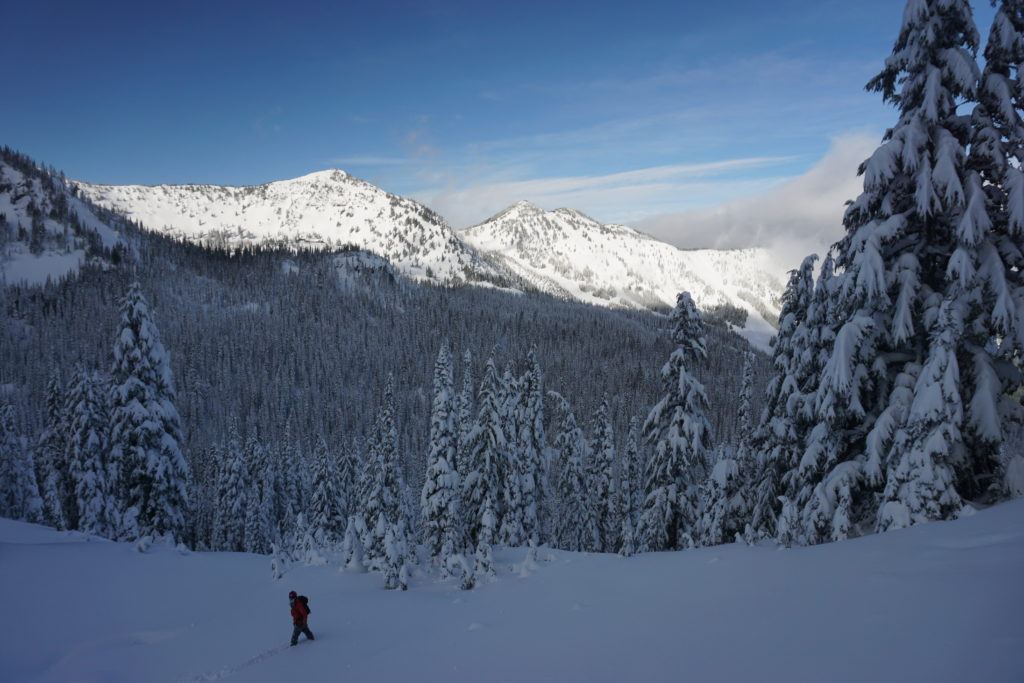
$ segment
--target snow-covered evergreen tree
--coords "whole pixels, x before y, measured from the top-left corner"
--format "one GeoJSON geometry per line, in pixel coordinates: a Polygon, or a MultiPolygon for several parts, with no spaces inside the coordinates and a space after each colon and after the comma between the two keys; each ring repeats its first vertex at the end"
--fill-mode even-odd
{"type": "Polygon", "coordinates": [[[79,368],[69,390],[70,423],[67,442],[72,464],[72,473],[75,484],[76,506],[78,513],[78,529],[88,534],[109,537],[114,535],[118,527],[116,502],[112,499],[108,477],[107,451],[107,432],[109,423],[102,385],[94,374],[79,368]]]}
{"type": "Polygon", "coordinates": [[[314,450],[313,491],[309,511],[309,522],[314,539],[320,548],[327,548],[340,541],[345,525],[345,520],[339,508],[339,499],[337,483],[338,474],[335,459],[331,453],[323,437],[319,435],[314,450]]]}
{"type": "Polygon", "coordinates": [[[338,466],[338,492],[339,498],[338,507],[345,520],[355,513],[358,503],[358,495],[362,465],[360,458],[360,447],[354,443],[343,451],[338,466]]]}
{"type": "MultiPolygon", "coordinates": [[[[495,500],[502,494],[500,464],[508,446],[501,421],[499,398],[499,380],[493,359],[489,359],[486,364],[479,395],[479,410],[476,422],[466,441],[469,455],[466,475],[463,481],[463,501],[464,517],[467,521],[466,542],[470,548],[478,547],[485,502],[489,499],[496,528],[497,521],[495,500]]],[[[489,543],[493,541],[494,527],[489,543]]]]}
{"type": "Polygon", "coordinates": [[[744,519],[748,506],[745,496],[747,489],[744,488],[739,464],[729,452],[717,460],[704,487],[703,515],[699,527],[699,543],[706,546],[732,542],[738,534],[744,531],[744,519]]]}
{"type": "Polygon", "coordinates": [[[548,496],[548,473],[544,419],[544,398],[543,375],[539,363],[537,346],[532,346],[527,357],[527,370],[521,380],[519,432],[517,443],[521,453],[521,483],[523,499],[523,526],[525,537],[539,543],[546,539],[548,496]]]}
{"type": "Polygon", "coordinates": [[[1021,78],[1021,64],[1024,59],[1024,1],[1000,0],[985,49],[985,65],[978,91],[978,103],[972,114],[970,151],[967,164],[971,171],[967,216],[958,230],[958,247],[949,269],[958,306],[967,312],[960,347],[961,398],[963,406],[962,438],[971,448],[952,458],[958,491],[972,497],[987,489],[996,495],[1003,494],[1005,458],[1000,454],[1006,439],[1005,426],[1021,420],[1019,405],[1007,397],[1018,391],[1022,381],[1013,361],[1024,353],[1024,313],[1020,302],[1024,299],[1024,252],[1021,248],[1024,238],[1024,127],[1021,112],[1024,102],[1024,83],[1021,78]]]}
{"type": "MultiPolygon", "coordinates": [[[[969,118],[958,109],[978,96],[979,73],[974,58],[979,41],[967,0],[917,0],[908,4],[893,53],[870,86],[899,109],[899,120],[863,168],[864,192],[845,212],[846,237],[836,245],[836,333],[831,353],[822,371],[815,406],[820,424],[813,429],[787,497],[800,507],[801,539],[811,543],[842,538],[874,527],[889,528],[909,519],[902,513],[918,505],[946,517],[958,510],[943,474],[947,462],[954,467],[957,496],[980,494],[995,467],[1003,393],[1011,376],[998,358],[996,336],[1015,330],[1008,304],[1013,294],[1003,286],[1018,277],[1000,255],[997,225],[1010,225],[1006,206],[998,198],[1003,177],[995,168],[1006,166],[1006,151],[989,154],[1008,133],[992,133],[989,116],[1007,103],[981,94],[986,103],[969,118]],[[941,434],[942,446],[924,446],[920,441],[924,433],[941,434]],[[927,490],[946,502],[934,507],[917,496],[927,490]],[[917,393],[942,396],[939,406],[917,393]]],[[[911,522],[933,517],[909,515],[911,522]]]]}
{"type": "Polygon", "coordinates": [[[133,283],[121,304],[121,320],[114,347],[111,394],[111,458],[123,473],[119,484],[127,493],[124,507],[131,509],[135,527],[129,534],[183,537],[188,506],[187,492],[190,470],[181,450],[182,437],[179,417],[175,404],[176,397],[169,359],[138,283],[133,283]]]}
{"type": "Polygon", "coordinates": [[[764,411],[751,439],[751,449],[756,460],[756,471],[752,478],[752,508],[749,519],[751,540],[774,537],[777,532],[777,519],[780,509],[781,478],[796,467],[802,455],[806,438],[800,417],[808,378],[801,373],[805,351],[797,346],[807,336],[801,332],[806,329],[808,314],[815,293],[813,271],[817,255],[810,255],[804,259],[799,268],[792,271],[782,298],[779,331],[774,340],[772,360],[774,372],[766,389],[764,411]]]}
{"type": "Polygon", "coordinates": [[[278,483],[275,461],[261,440],[256,429],[252,428],[246,441],[244,458],[250,473],[250,488],[247,497],[245,532],[245,545],[248,552],[262,554],[270,552],[271,545],[279,536],[276,518],[278,483]]]}
{"type": "Polygon", "coordinates": [[[53,374],[48,381],[45,392],[45,403],[46,407],[44,429],[38,440],[35,455],[38,475],[37,479],[43,501],[43,518],[46,523],[59,529],[70,528],[77,524],[77,497],[73,495],[74,487],[70,472],[70,464],[67,459],[67,451],[65,433],[66,424],[64,411],[65,401],[62,387],[58,374],[53,374]]]}
{"type": "Polygon", "coordinates": [[[299,514],[305,512],[308,496],[303,488],[301,471],[304,458],[300,444],[293,434],[292,420],[289,416],[285,426],[280,458],[281,464],[281,494],[280,499],[282,511],[282,532],[291,531],[293,525],[299,514]]]}
{"type": "Polygon", "coordinates": [[[559,548],[577,551],[593,549],[596,545],[597,528],[591,509],[584,460],[586,445],[582,430],[578,427],[575,416],[568,404],[563,402],[564,419],[554,442],[559,455],[559,474],[557,488],[559,511],[556,522],[555,540],[559,548]]]}
{"type": "Polygon", "coordinates": [[[32,455],[16,432],[13,406],[0,403],[0,517],[4,517],[38,523],[42,518],[42,501],[38,489],[32,455]]]}
{"type": "Polygon", "coordinates": [[[360,572],[365,572],[364,558],[365,555],[361,539],[366,536],[367,531],[365,522],[361,514],[355,513],[348,518],[343,544],[343,561],[342,568],[347,571],[360,572]]]}
{"type": "Polygon", "coordinates": [[[382,569],[385,589],[393,589],[408,590],[409,571],[407,563],[408,551],[404,525],[400,523],[390,523],[384,535],[384,558],[382,569]]]}
{"type": "Polygon", "coordinates": [[[409,516],[405,501],[407,487],[400,459],[397,427],[395,422],[394,379],[391,375],[387,381],[382,402],[370,444],[363,486],[363,514],[372,526],[364,543],[368,561],[374,566],[385,559],[385,534],[392,525],[401,525],[405,535],[410,527],[409,516]]]}
{"type": "Polygon", "coordinates": [[[635,532],[640,496],[639,483],[641,467],[639,457],[639,426],[637,417],[631,418],[619,474],[618,489],[619,517],[621,521],[618,552],[627,558],[636,552],[636,541],[635,532]]]}
{"type": "Polygon", "coordinates": [[[752,405],[754,376],[753,367],[754,358],[752,352],[745,352],[742,373],[742,380],[737,417],[738,432],[737,437],[737,442],[741,447],[748,445],[753,433],[753,409],[752,405]]]}
{"type": "Polygon", "coordinates": [[[434,564],[442,569],[443,574],[447,572],[450,554],[458,552],[463,548],[461,508],[461,482],[454,466],[458,448],[458,435],[456,431],[455,401],[450,353],[446,344],[440,348],[434,371],[434,394],[431,415],[430,438],[428,446],[427,467],[421,498],[421,510],[420,517],[424,543],[434,564]]]}
{"type": "Polygon", "coordinates": [[[232,421],[229,426],[227,443],[220,449],[220,462],[217,490],[218,503],[215,512],[215,534],[214,547],[223,550],[239,552],[245,550],[245,521],[249,506],[249,499],[252,489],[250,475],[246,464],[241,440],[236,422],[232,421]]]}
{"type": "Polygon", "coordinates": [[[613,552],[618,548],[620,527],[618,494],[615,468],[617,459],[615,451],[614,434],[609,413],[608,399],[604,398],[594,416],[590,455],[590,466],[587,473],[588,489],[591,501],[591,511],[596,529],[596,541],[594,550],[601,552],[613,552]]]}
{"type": "Polygon", "coordinates": [[[780,513],[777,522],[777,529],[776,536],[778,543],[784,547],[789,547],[798,542],[798,538],[800,526],[796,504],[784,496],[780,496],[780,513]]]}
{"type": "Polygon", "coordinates": [[[500,420],[507,443],[498,462],[499,478],[501,489],[500,496],[496,503],[498,515],[497,542],[510,546],[518,546],[526,541],[524,518],[526,502],[523,495],[523,450],[520,442],[523,414],[520,407],[522,397],[519,383],[514,374],[512,363],[508,362],[500,380],[498,401],[500,420]]]}
{"type": "Polygon", "coordinates": [[[959,368],[955,352],[957,340],[962,334],[963,321],[958,318],[956,304],[947,300],[943,305],[932,335],[932,343],[927,362],[918,374],[903,428],[899,430],[892,450],[894,454],[878,518],[878,531],[907,526],[914,523],[956,517],[964,505],[955,488],[953,462],[966,456],[956,452],[965,447],[958,426],[962,421],[964,409],[959,391],[960,381],[959,368]]]}
{"type": "Polygon", "coordinates": [[[478,585],[482,582],[492,579],[495,575],[493,564],[492,547],[497,521],[497,516],[494,509],[494,497],[492,492],[487,492],[480,507],[481,517],[477,524],[478,532],[476,539],[473,574],[474,578],[474,585],[478,585]]]}
{"type": "Polygon", "coordinates": [[[705,416],[707,398],[703,386],[688,370],[687,365],[706,358],[706,352],[702,319],[688,292],[681,292],[670,316],[672,340],[677,346],[662,370],[662,379],[665,395],[650,412],[643,426],[644,435],[656,448],[645,466],[644,483],[644,502],[637,533],[640,551],[650,551],[687,548],[691,544],[700,513],[700,486],[707,477],[707,450],[710,445],[710,426],[705,416]]]}
{"type": "Polygon", "coordinates": [[[466,349],[463,358],[463,384],[457,398],[456,407],[457,413],[456,417],[458,433],[458,448],[455,466],[460,477],[463,481],[469,475],[471,458],[469,437],[473,430],[475,423],[475,388],[472,370],[472,353],[466,349]]]}
{"type": "MultiPolygon", "coordinates": [[[[507,546],[518,546],[524,544],[527,540],[524,523],[525,503],[523,492],[523,469],[522,452],[516,445],[504,449],[500,470],[502,501],[502,512],[497,538],[500,543],[507,546]]],[[[514,429],[518,426],[513,423],[509,426],[514,429]]]]}

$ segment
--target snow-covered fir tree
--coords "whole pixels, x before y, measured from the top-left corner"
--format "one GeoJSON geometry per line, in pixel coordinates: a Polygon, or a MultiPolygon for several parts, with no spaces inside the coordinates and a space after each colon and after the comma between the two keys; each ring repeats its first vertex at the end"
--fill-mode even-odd
{"type": "Polygon", "coordinates": [[[708,402],[703,386],[686,367],[706,357],[703,323],[689,292],[681,292],[669,319],[672,325],[672,340],[676,347],[661,372],[665,394],[650,412],[643,426],[643,432],[647,440],[654,444],[654,450],[646,464],[644,476],[644,501],[637,532],[639,550],[650,551],[685,548],[690,546],[700,517],[700,487],[707,477],[707,450],[710,445],[710,426],[705,416],[708,402]]]}
{"type": "Polygon", "coordinates": [[[183,538],[188,507],[187,492],[190,470],[181,450],[182,437],[179,417],[175,404],[176,397],[169,359],[138,282],[131,285],[121,305],[121,319],[115,342],[111,392],[111,457],[122,474],[119,484],[126,493],[125,508],[134,522],[127,532],[129,540],[144,535],[170,535],[175,538],[183,538]]]}
{"type": "Polygon", "coordinates": [[[620,528],[618,495],[615,469],[617,460],[615,451],[614,434],[611,422],[607,397],[605,397],[594,415],[589,464],[587,475],[588,487],[591,503],[591,511],[596,529],[595,550],[601,552],[612,552],[618,549],[620,528]]]}
{"type": "Polygon", "coordinates": [[[494,497],[493,492],[487,492],[480,507],[481,517],[477,524],[478,530],[475,547],[473,574],[473,585],[478,585],[482,582],[492,579],[495,575],[492,552],[492,547],[497,521],[497,516],[495,512],[494,497]]]}
{"type": "Polygon", "coordinates": [[[1018,279],[996,244],[1008,245],[993,226],[1011,224],[1013,211],[997,199],[1004,179],[991,169],[1001,165],[983,152],[1005,133],[992,134],[984,115],[965,117],[958,108],[978,97],[977,35],[967,0],[938,0],[909,2],[892,56],[869,86],[899,109],[899,120],[863,168],[864,192],[845,212],[846,237],[836,245],[835,338],[820,377],[815,406],[820,424],[812,430],[801,462],[793,474],[786,498],[799,506],[800,540],[811,543],[842,538],[868,530],[957,514],[947,482],[947,462],[953,469],[957,496],[977,496],[991,480],[1005,405],[1002,394],[1015,379],[999,356],[997,334],[1019,335],[1006,303],[1013,294],[1003,286],[1018,279]],[[923,433],[941,434],[942,446],[921,447],[923,433]],[[919,392],[942,400],[924,410],[919,392]],[[927,511],[922,515],[904,513],[912,509],[927,511]]]}
{"type": "Polygon", "coordinates": [[[16,431],[13,406],[6,404],[0,404],[0,517],[4,517],[38,523],[42,518],[42,500],[39,494],[31,452],[26,448],[16,431]]]}
{"type": "Polygon", "coordinates": [[[361,448],[359,444],[354,442],[343,450],[338,465],[338,509],[345,519],[355,513],[358,502],[358,493],[362,468],[360,457],[361,448]]]}
{"type": "Polygon", "coordinates": [[[401,463],[397,426],[395,422],[394,387],[394,377],[389,376],[370,443],[361,496],[363,509],[368,528],[368,537],[363,539],[368,561],[375,567],[385,559],[385,534],[394,525],[401,525],[404,535],[408,533],[410,523],[406,502],[406,482],[401,463]]]}
{"type": "Polygon", "coordinates": [[[731,542],[743,531],[748,504],[745,496],[748,490],[744,487],[739,462],[732,456],[731,449],[716,461],[704,487],[703,510],[701,521],[698,528],[700,545],[714,545],[731,542]]]}
{"type": "Polygon", "coordinates": [[[639,484],[641,468],[639,456],[639,426],[637,418],[633,417],[630,421],[629,429],[619,471],[618,490],[619,517],[621,524],[619,536],[620,540],[618,551],[621,555],[628,557],[636,553],[636,543],[635,530],[640,498],[639,484]]]}
{"type": "Polygon", "coordinates": [[[558,509],[555,531],[555,540],[558,547],[567,550],[581,551],[593,549],[597,543],[597,528],[591,509],[584,461],[586,444],[582,430],[578,426],[575,416],[568,404],[562,401],[564,415],[560,430],[555,440],[555,446],[559,454],[559,470],[557,487],[558,509]]]}
{"type": "Polygon", "coordinates": [[[360,513],[355,513],[349,516],[342,547],[343,557],[342,569],[355,572],[365,572],[364,558],[365,554],[361,540],[367,533],[365,521],[360,513]]]}
{"type": "Polygon", "coordinates": [[[46,523],[57,528],[72,528],[77,522],[77,498],[73,494],[73,486],[67,454],[65,431],[65,401],[59,375],[53,374],[48,381],[45,391],[45,418],[44,429],[38,440],[35,455],[40,493],[43,499],[43,518],[46,523]]]}
{"type": "MultiPolygon", "coordinates": [[[[976,272],[972,282],[969,267],[959,271],[964,284],[958,297],[970,312],[971,324],[964,326],[965,346],[974,353],[964,365],[966,390],[964,440],[973,445],[970,459],[954,459],[959,488],[967,496],[985,487],[994,496],[1006,495],[1006,458],[998,454],[1006,440],[1005,426],[1020,420],[1016,403],[1005,398],[1018,390],[1019,382],[1013,363],[1024,351],[1024,322],[1021,311],[1024,264],[1024,172],[1024,123],[1020,114],[1024,105],[1024,84],[1021,77],[1021,65],[1024,60],[1024,3],[1020,0],[1000,0],[984,51],[985,65],[971,122],[972,132],[968,167],[977,172],[984,195],[989,230],[979,235],[961,229],[959,251],[970,260],[976,272]]],[[[978,203],[982,195],[975,186],[970,195],[978,203]]]]}
{"type": "MultiPolygon", "coordinates": [[[[959,391],[960,372],[955,352],[957,340],[963,333],[963,320],[959,319],[956,305],[948,300],[943,304],[934,331],[926,365],[918,373],[903,428],[898,431],[892,451],[899,459],[892,462],[878,518],[878,531],[908,526],[914,523],[956,517],[964,504],[955,488],[953,462],[958,456],[957,450],[963,448],[963,438],[958,427],[962,421],[964,410],[959,391]]],[[[833,535],[848,537],[850,521],[833,535]]]]}
{"type": "Polygon", "coordinates": [[[513,371],[513,366],[510,361],[506,366],[499,384],[499,415],[506,441],[506,446],[503,450],[498,464],[501,494],[497,504],[499,519],[496,539],[499,543],[510,546],[518,546],[526,541],[524,518],[526,502],[523,495],[523,450],[519,439],[521,431],[521,421],[524,416],[520,409],[521,399],[521,389],[513,371]]]}
{"type": "Polygon", "coordinates": [[[231,421],[227,441],[219,450],[219,459],[217,491],[217,506],[215,510],[214,533],[213,546],[218,549],[239,552],[245,550],[245,521],[249,506],[249,499],[252,490],[251,479],[245,460],[241,438],[238,431],[237,422],[231,421]]]}
{"type": "Polygon", "coordinates": [[[456,402],[456,417],[458,433],[458,448],[455,466],[460,478],[465,479],[469,472],[471,458],[469,437],[473,430],[475,423],[475,388],[472,369],[473,365],[472,353],[467,349],[463,356],[463,383],[456,402]]]}
{"type": "Polygon", "coordinates": [[[247,499],[245,543],[248,552],[263,554],[270,552],[271,544],[278,538],[278,529],[276,515],[278,485],[274,460],[262,442],[256,429],[252,427],[246,440],[244,458],[251,476],[247,499]]]}
{"type": "Polygon", "coordinates": [[[766,390],[764,411],[751,439],[751,456],[756,459],[755,471],[751,477],[751,504],[748,534],[751,540],[776,537],[777,521],[780,510],[779,496],[783,489],[782,478],[794,472],[802,457],[810,424],[808,417],[813,417],[813,392],[808,399],[814,370],[810,362],[815,353],[808,331],[815,324],[808,319],[815,298],[828,290],[825,279],[831,277],[831,259],[826,259],[816,294],[814,282],[814,265],[818,256],[813,254],[804,259],[799,268],[792,271],[782,298],[779,331],[773,342],[772,364],[774,371],[766,390]]]}
{"type": "Polygon", "coordinates": [[[458,449],[458,439],[455,410],[454,385],[450,353],[445,343],[439,351],[434,372],[434,390],[431,417],[430,439],[428,444],[427,467],[421,498],[420,518],[424,544],[429,552],[432,562],[442,570],[442,574],[447,574],[451,555],[463,549],[461,506],[461,481],[454,465],[458,449]]]}
{"type": "Polygon", "coordinates": [[[525,537],[538,544],[547,537],[548,481],[547,449],[544,423],[544,380],[538,357],[537,346],[532,346],[527,357],[527,371],[521,379],[519,431],[517,443],[521,453],[521,483],[523,499],[523,524],[525,537]]]}
{"type": "Polygon", "coordinates": [[[328,548],[341,540],[346,521],[339,507],[339,499],[337,481],[338,475],[336,461],[323,436],[318,436],[313,453],[314,464],[312,497],[310,503],[308,517],[314,539],[320,548],[328,548]]]}
{"type": "Polygon", "coordinates": [[[488,543],[493,542],[497,523],[496,501],[502,492],[500,469],[508,445],[501,420],[500,393],[499,380],[493,359],[487,360],[479,394],[479,410],[476,422],[467,439],[468,456],[467,473],[463,481],[463,514],[467,523],[465,540],[469,548],[476,548],[479,542],[485,502],[490,501],[495,527],[491,529],[492,536],[488,543]]]}
{"type": "Polygon", "coordinates": [[[285,426],[280,458],[281,462],[281,490],[280,499],[282,511],[282,532],[291,531],[293,525],[299,514],[305,512],[308,497],[303,482],[304,458],[300,444],[293,434],[292,420],[289,416],[285,426]]]}
{"type": "Polygon", "coordinates": [[[409,570],[407,562],[408,550],[404,524],[398,523],[389,524],[384,536],[384,554],[382,570],[385,589],[393,589],[408,590],[409,570]]]}
{"type": "Polygon", "coordinates": [[[107,461],[108,447],[107,433],[109,421],[102,383],[95,374],[80,368],[69,388],[69,414],[70,422],[67,442],[72,465],[72,475],[75,483],[76,507],[78,514],[77,528],[85,533],[105,537],[114,537],[118,528],[116,502],[113,498],[108,478],[109,470],[107,461]]]}
{"type": "MultiPolygon", "coordinates": [[[[525,503],[523,492],[523,465],[522,452],[516,443],[511,445],[504,449],[500,470],[502,511],[497,538],[498,542],[507,546],[518,546],[524,544],[527,540],[524,523],[525,503]]],[[[508,428],[515,430],[518,426],[513,420],[508,428]]]]}

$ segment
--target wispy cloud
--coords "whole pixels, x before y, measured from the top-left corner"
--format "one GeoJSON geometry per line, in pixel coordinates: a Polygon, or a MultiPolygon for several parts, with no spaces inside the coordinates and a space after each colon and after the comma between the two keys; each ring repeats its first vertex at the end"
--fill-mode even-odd
{"type": "Polygon", "coordinates": [[[677,208],[691,202],[706,203],[710,197],[722,199],[769,188],[779,180],[768,177],[737,179],[744,172],[767,169],[792,161],[792,157],[751,157],[696,164],[668,165],[603,175],[551,177],[526,179],[493,178],[464,185],[450,185],[413,193],[414,197],[428,204],[447,217],[456,227],[464,227],[480,221],[519,200],[526,199],[546,208],[568,207],[581,209],[606,222],[636,219],[638,207],[644,207],[647,215],[659,208],[677,208]]]}
{"type": "Polygon", "coordinates": [[[758,245],[772,248],[784,270],[795,267],[803,256],[810,253],[822,253],[843,234],[842,218],[847,200],[856,198],[862,190],[862,180],[856,175],[859,164],[870,155],[879,142],[879,136],[867,133],[852,133],[835,138],[827,155],[805,174],[780,184],[771,191],[725,202],[711,208],[655,216],[638,222],[636,227],[652,235],[681,247],[706,247],[729,248],[758,245]]]}

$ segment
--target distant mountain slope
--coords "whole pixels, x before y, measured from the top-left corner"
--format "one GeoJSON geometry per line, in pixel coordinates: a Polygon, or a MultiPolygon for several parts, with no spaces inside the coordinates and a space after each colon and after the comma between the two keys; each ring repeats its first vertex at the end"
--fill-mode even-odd
{"type": "Polygon", "coordinates": [[[386,192],[341,170],[327,170],[292,179],[255,186],[236,187],[205,185],[114,186],[75,182],[82,194],[97,204],[125,214],[151,230],[207,245],[230,246],[258,243],[281,244],[298,247],[331,248],[350,245],[382,255],[402,274],[415,279],[452,283],[495,279],[496,269],[482,262],[473,250],[467,248],[443,218],[421,204],[386,192]]]}
{"type": "Polygon", "coordinates": [[[661,308],[673,306],[678,292],[687,289],[703,309],[729,305],[748,312],[747,330],[770,335],[776,322],[782,285],[772,274],[766,252],[758,249],[730,250],[682,250],[623,225],[603,225],[581,213],[566,208],[547,212],[527,202],[520,202],[481,224],[461,231],[462,238],[495,263],[510,270],[540,290],[593,304],[631,308],[661,308]]]}
{"type": "Polygon", "coordinates": [[[562,298],[608,307],[657,310],[673,307],[678,291],[689,290],[701,308],[747,316],[745,336],[762,347],[774,332],[782,286],[772,274],[766,253],[760,250],[681,250],[623,225],[603,225],[579,212],[566,209],[544,211],[527,202],[518,203],[478,226],[456,233],[442,217],[417,202],[399,197],[335,169],[293,179],[246,187],[199,185],[115,186],[74,182],[84,198],[134,219],[150,230],[205,245],[228,246],[267,244],[333,249],[348,244],[380,255],[405,277],[447,284],[492,283],[524,289],[533,288],[562,298]]]}
{"type": "Polygon", "coordinates": [[[54,172],[38,168],[28,157],[4,148],[0,152],[0,280],[12,284],[42,285],[48,278],[54,281],[75,272],[86,261],[109,262],[115,247],[123,242],[118,226],[97,214],[102,212],[77,196],[67,181],[54,172]]]}

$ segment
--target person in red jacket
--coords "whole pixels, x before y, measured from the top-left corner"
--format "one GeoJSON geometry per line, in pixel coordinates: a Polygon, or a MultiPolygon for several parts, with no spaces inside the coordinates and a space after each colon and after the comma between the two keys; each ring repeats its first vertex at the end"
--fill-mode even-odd
{"type": "Polygon", "coordinates": [[[303,601],[298,599],[296,592],[294,590],[289,592],[289,600],[293,622],[293,631],[291,639],[291,647],[296,645],[300,634],[304,633],[308,640],[314,640],[314,636],[310,630],[307,623],[309,611],[303,601]]]}

